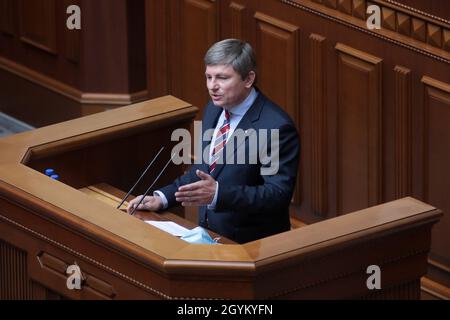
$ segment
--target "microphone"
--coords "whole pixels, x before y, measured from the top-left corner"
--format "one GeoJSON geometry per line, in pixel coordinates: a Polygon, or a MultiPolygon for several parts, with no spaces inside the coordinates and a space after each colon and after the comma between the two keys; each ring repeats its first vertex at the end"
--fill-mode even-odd
{"type": "Polygon", "coordinates": [[[163,150],[164,148],[164,146],[163,146],[156,155],[141,175],[137,181],[134,185],[129,191],[118,206],[117,209],[119,209],[123,204],[129,196],[131,194],[142,179],[149,169],[153,164],[163,150]]]}
{"type": "Polygon", "coordinates": [[[151,189],[156,183],[167,167],[172,161],[174,156],[175,156],[175,153],[173,153],[171,157],[165,165],[164,167],[156,178],[150,186],[146,191],[142,197],[137,205],[133,207],[133,209],[130,213],[130,215],[134,215],[134,213],[139,206],[142,202],[146,196],[147,196],[151,189]]]}

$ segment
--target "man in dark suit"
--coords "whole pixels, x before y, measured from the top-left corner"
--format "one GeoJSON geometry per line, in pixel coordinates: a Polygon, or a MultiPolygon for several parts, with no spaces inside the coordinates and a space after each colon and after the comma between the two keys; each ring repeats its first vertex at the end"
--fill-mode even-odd
{"type": "MultiPolygon", "coordinates": [[[[199,206],[199,225],[209,229],[239,243],[247,242],[290,230],[289,207],[296,181],[300,147],[298,136],[294,123],[283,110],[267,98],[255,87],[256,73],[256,64],[253,50],[249,44],[235,39],[227,39],[213,45],[208,51],[205,57],[207,87],[211,98],[205,110],[202,123],[203,130],[214,130],[211,140],[203,143],[203,149],[206,155],[200,164],[193,165],[189,171],[169,185],[155,192],[153,196],[147,196],[137,209],[144,210],[157,211],[181,204],[185,206],[199,206]]],[[[141,195],[129,203],[129,211],[140,201],[141,195]]]]}

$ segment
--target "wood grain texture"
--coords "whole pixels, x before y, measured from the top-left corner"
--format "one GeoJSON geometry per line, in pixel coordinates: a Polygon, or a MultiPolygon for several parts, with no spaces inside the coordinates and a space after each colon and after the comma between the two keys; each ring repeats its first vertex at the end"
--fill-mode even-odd
{"type": "Polygon", "coordinates": [[[57,31],[56,17],[57,11],[55,0],[27,1],[19,0],[20,33],[20,37],[23,42],[34,47],[45,51],[52,54],[57,54],[58,52],[56,45],[57,31]]]}
{"type": "MultiPolygon", "coordinates": [[[[423,105],[423,126],[424,130],[423,141],[424,148],[423,159],[423,193],[424,199],[445,208],[450,207],[450,200],[448,195],[448,191],[450,187],[450,172],[445,169],[450,161],[450,151],[447,147],[450,136],[448,128],[448,124],[450,120],[450,84],[435,79],[425,75],[421,80],[423,87],[424,98],[423,105]]],[[[450,257],[450,250],[448,244],[448,230],[450,230],[450,217],[447,213],[443,218],[441,223],[437,226],[433,233],[433,252],[432,256],[436,263],[433,263],[433,267],[438,269],[442,275],[439,277],[441,281],[446,281],[450,269],[446,262],[447,257],[450,257]]]]}
{"type": "Polygon", "coordinates": [[[259,79],[258,85],[265,94],[281,106],[290,115],[294,122],[298,122],[298,100],[300,87],[298,75],[299,73],[299,42],[298,38],[299,30],[297,26],[291,24],[262,13],[256,12],[254,17],[257,24],[257,35],[256,50],[259,54],[258,58],[259,69],[258,67],[259,79]]]}
{"type": "Polygon", "coordinates": [[[0,32],[2,32],[9,35],[15,35],[16,31],[16,28],[14,23],[15,21],[14,17],[16,13],[15,1],[13,0],[1,0],[0,3],[0,32]]]}
{"type": "Polygon", "coordinates": [[[244,12],[246,8],[245,6],[235,2],[231,2],[230,6],[229,6],[231,13],[231,36],[232,38],[241,39],[243,38],[244,14],[244,12]]]}
{"type": "MultiPolygon", "coordinates": [[[[27,94],[20,96],[11,92],[1,92],[2,107],[14,116],[23,115],[24,111],[17,110],[30,108],[33,112],[25,118],[32,123],[53,123],[53,119],[64,121],[85,114],[107,110],[115,104],[119,106],[127,104],[137,95],[146,98],[147,82],[145,39],[145,0],[127,1],[40,0],[26,1],[17,1],[1,0],[1,16],[0,47],[0,68],[12,75],[0,79],[3,84],[6,78],[13,77],[16,84],[22,81],[32,80],[35,85],[34,96],[27,94]],[[65,27],[68,16],[66,10],[69,5],[80,5],[82,30],[70,30],[65,27]],[[75,107],[70,103],[66,110],[61,106],[66,97],[73,98],[79,104],[75,107]],[[83,99],[83,94],[90,95],[95,94],[98,99],[83,99]],[[51,122],[45,119],[45,114],[50,114],[51,122]],[[60,97],[49,99],[43,97],[62,95],[60,97]]],[[[27,85],[21,85],[14,92],[26,92],[27,85]]]]}
{"type": "Polygon", "coordinates": [[[19,299],[23,300],[32,299],[33,296],[31,283],[28,277],[27,268],[27,256],[25,252],[5,242],[0,240],[0,262],[1,266],[0,279],[0,299],[5,300],[12,300],[19,299]],[[12,277],[7,275],[14,275],[12,277]]]}
{"type": "Polygon", "coordinates": [[[396,170],[395,189],[395,197],[400,198],[411,195],[412,191],[412,107],[412,103],[411,99],[412,95],[411,88],[411,70],[408,69],[401,66],[396,66],[394,70],[395,74],[396,93],[395,102],[395,120],[396,124],[395,139],[395,166],[396,170]]]}
{"type": "Polygon", "coordinates": [[[450,29],[450,25],[449,21],[394,2],[394,1],[373,0],[369,2],[364,0],[352,0],[351,3],[352,10],[347,9],[350,5],[348,1],[326,0],[322,1],[300,0],[279,0],[284,3],[315,14],[320,15],[325,18],[344,25],[350,26],[363,32],[368,33],[415,51],[420,51],[427,55],[430,55],[439,60],[443,56],[447,62],[450,60],[450,55],[447,54],[446,49],[442,42],[441,36],[444,31],[450,29]],[[381,18],[382,28],[375,31],[367,29],[366,22],[366,10],[369,5],[377,5],[381,11],[381,18]],[[411,33],[408,29],[410,22],[411,20],[411,33]],[[352,16],[360,19],[351,19],[352,16]],[[421,42],[410,41],[414,39],[421,42]],[[432,45],[430,46],[424,45],[427,43],[432,45]]]}
{"type": "Polygon", "coordinates": [[[337,85],[339,98],[338,105],[339,110],[337,143],[338,149],[338,183],[337,188],[339,203],[338,210],[341,214],[380,203],[381,199],[381,149],[381,67],[382,59],[339,43],[336,46],[338,57],[338,81],[337,85]]]}
{"type": "Polygon", "coordinates": [[[313,33],[310,37],[311,74],[312,94],[312,100],[311,123],[313,130],[311,137],[311,163],[312,167],[311,174],[311,182],[312,206],[315,213],[321,215],[326,215],[328,211],[328,159],[327,152],[328,148],[327,144],[328,142],[327,135],[328,135],[326,99],[326,94],[327,90],[325,81],[327,68],[325,60],[325,38],[313,33]]]}

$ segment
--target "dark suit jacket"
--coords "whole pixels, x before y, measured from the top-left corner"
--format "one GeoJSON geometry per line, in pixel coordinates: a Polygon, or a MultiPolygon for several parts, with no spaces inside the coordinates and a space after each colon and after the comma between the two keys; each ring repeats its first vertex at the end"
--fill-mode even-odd
{"type": "MultiPolygon", "coordinates": [[[[199,225],[209,229],[239,243],[243,243],[290,230],[289,207],[296,180],[299,159],[300,147],[298,135],[294,124],[287,114],[279,107],[259,92],[258,96],[253,104],[244,116],[236,129],[248,130],[271,129],[279,129],[279,171],[274,175],[261,175],[261,166],[270,167],[269,163],[265,165],[258,159],[257,164],[249,164],[247,159],[246,164],[221,164],[217,165],[212,175],[219,184],[219,191],[215,210],[210,210],[205,206],[199,207],[199,225]]],[[[189,171],[171,184],[159,190],[165,194],[170,207],[177,205],[174,194],[181,185],[189,184],[200,180],[195,173],[197,168],[209,174],[209,165],[202,160],[202,164],[193,165],[189,171]]],[[[215,128],[219,117],[223,109],[216,106],[210,101],[206,107],[203,118],[203,132],[208,129],[215,128]]],[[[234,148],[245,148],[248,152],[250,139],[246,139],[242,144],[235,143],[234,148]]],[[[271,148],[270,133],[268,133],[268,149],[267,154],[271,155],[271,148]]],[[[229,152],[226,148],[233,145],[228,142],[223,151],[225,156],[229,152]]],[[[205,141],[202,149],[209,148],[210,141],[205,141]]]]}

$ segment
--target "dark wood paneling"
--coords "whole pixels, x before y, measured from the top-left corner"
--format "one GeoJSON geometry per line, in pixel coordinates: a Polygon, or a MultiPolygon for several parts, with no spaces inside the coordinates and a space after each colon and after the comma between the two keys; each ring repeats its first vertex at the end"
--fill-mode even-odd
{"type": "Polygon", "coordinates": [[[0,32],[3,32],[10,35],[14,35],[15,33],[14,18],[15,14],[14,5],[15,0],[0,0],[0,32]]]}
{"type": "Polygon", "coordinates": [[[337,8],[337,0],[322,0],[323,5],[324,4],[328,7],[333,8],[337,8]]]}
{"type": "Polygon", "coordinates": [[[369,299],[378,300],[420,300],[420,280],[416,280],[396,287],[392,287],[380,293],[375,290],[375,292],[367,296],[366,299],[371,300],[369,299]]]}
{"type": "Polygon", "coordinates": [[[0,68],[0,82],[2,85],[0,92],[0,111],[6,113],[35,127],[39,127],[59,122],[63,120],[69,120],[81,116],[81,104],[65,96],[44,88],[28,80],[8,72],[0,68]]]}
{"type": "Polygon", "coordinates": [[[0,300],[21,299],[32,299],[32,285],[28,278],[27,269],[27,253],[16,248],[0,240],[0,262],[1,266],[0,279],[0,300]],[[8,277],[7,274],[14,274],[15,278],[8,277]]]}
{"type": "MultiPolygon", "coordinates": [[[[446,50],[448,51],[447,46],[442,43],[442,34],[450,30],[449,25],[449,21],[444,19],[409,8],[395,4],[393,1],[373,0],[371,2],[363,0],[324,0],[318,0],[314,1],[322,6],[313,6],[315,12],[325,14],[329,18],[344,24],[350,24],[354,27],[364,32],[371,33],[366,26],[366,8],[371,5],[376,5],[380,8],[381,14],[381,29],[372,35],[380,36],[394,43],[401,41],[407,46],[420,47],[420,50],[434,54],[436,58],[441,59],[440,55],[433,47],[446,50]],[[350,7],[353,7],[353,16],[365,21],[356,21],[351,18],[352,11],[350,7]],[[424,43],[422,44],[414,43],[410,41],[411,37],[424,43]],[[413,26],[411,32],[409,30],[409,25],[413,26]],[[403,36],[392,36],[396,33],[403,36]],[[424,46],[425,42],[432,46],[424,46]]],[[[309,8],[308,0],[279,0],[299,7],[306,4],[309,8]]],[[[448,61],[450,56],[445,55],[448,61]]]]}
{"type": "Polygon", "coordinates": [[[407,8],[415,11],[418,10],[428,14],[433,15],[450,21],[450,2],[446,1],[438,0],[429,0],[425,1],[421,0],[388,0],[387,2],[395,3],[403,5],[407,8]]]}
{"type": "Polygon", "coordinates": [[[411,91],[411,71],[408,69],[397,65],[394,70],[395,74],[395,160],[395,198],[403,198],[412,194],[412,141],[411,114],[412,110],[411,91]]]}
{"type": "Polygon", "coordinates": [[[327,142],[327,126],[326,91],[326,59],[325,57],[326,51],[325,43],[326,39],[322,36],[313,33],[310,38],[311,74],[311,97],[312,101],[311,108],[311,125],[312,129],[311,140],[311,203],[314,213],[321,215],[326,215],[328,211],[328,171],[327,142]]]}
{"type": "MultiPolygon", "coordinates": [[[[173,85],[174,93],[182,99],[202,108],[207,100],[208,96],[206,91],[204,74],[205,70],[203,59],[206,52],[209,48],[217,39],[217,3],[209,0],[182,0],[179,9],[181,28],[179,38],[181,46],[174,45],[172,49],[178,57],[180,63],[179,67],[175,66],[171,70],[173,77],[181,82],[173,85]]],[[[201,113],[197,116],[201,119],[201,113]]]]}
{"type": "MultiPolygon", "coordinates": [[[[43,75],[64,83],[77,89],[80,89],[80,82],[79,75],[82,71],[80,66],[73,64],[80,53],[80,42],[76,42],[76,33],[80,37],[80,32],[73,33],[67,32],[66,23],[67,15],[65,6],[68,2],[73,3],[81,2],[81,0],[71,1],[66,0],[62,1],[35,0],[33,1],[15,1],[13,7],[12,11],[8,13],[8,17],[17,30],[13,37],[2,38],[0,34],[0,56],[22,66],[26,67],[43,75]]],[[[31,104],[35,101],[31,96],[29,103],[31,104]]]]}
{"type": "Polygon", "coordinates": [[[170,78],[168,60],[172,60],[169,51],[171,41],[168,33],[169,31],[169,25],[172,21],[169,15],[169,1],[151,0],[147,0],[146,5],[146,27],[147,33],[146,38],[147,50],[148,54],[147,59],[148,72],[147,77],[149,96],[155,98],[167,94],[171,92],[169,80],[170,78]]]}
{"type": "Polygon", "coordinates": [[[97,1],[83,1],[82,5],[82,30],[83,36],[82,61],[81,66],[83,70],[80,74],[81,91],[88,92],[126,92],[128,87],[127,74],[127,50],[126,35],[127,31],[126,24],[126,2],[114,0],[111,1],[99,0],[97,1]]]}
{"type": "Polygon", "coordinates": [[[0,32],[0,67],[3,71],[10,72],[10,76],[2,74],[2,79],[16,77],[12,82],[24,84],[11,92],[0,92],[2,111],[12,111],[11,115],[16,116],[33,124],[47,124],[66,120],[77,116],[93,113],[143,100],[147,95],[146,43],[145,38],[145,0],[100,0],[96,1],[74,0],[49,0],[17,1],[1,0],[1,26],[18,31],[13,36],[0,32]],[[81,10],[81,30],[69,30],[66,26],[68,5],[78,5],[81,10]],[[30,91],[25,81],[30,81],[37,85],[30,91]],[[57,103],[57,101],[66,101],[68,97],[72,101],[68,103],[57,103]],[[20,95],[16,92],[24,92],[35,94],[20,95]],[[48,113],[49,109],[57,112],[48,113]],[[58,94],[59,98],[53,99],[58,94]]]}
{"type": "Polygon", "coordinates": [[[352,10],[352,0],[338,0],[337,5],[337,9],[342,12],[349,14],[351,14],[352,10]]]}
{"type": "Polygon", "coordinates": [[[352,13],[353,16],[361,19],[365,19],[367,14],[366,11],[366,0],[353,0],[353,4],[352,13]]]}
{"type": "Polygon", "coordinates": [[[23,0],[19,0],[20,33],[21,39],[24,42],[32,46],[54,54],[57,54],[56,41],[56,32],[57,28],[56,21],[56,5],[55,0],[27,1],[23,0]]]}
{"type": "Polygon", "coordinates": [[[127,14],[127,22],[126,26],[128,31],[126,36],[127,42],[127,60],[128,64],[127,68],[128,72],[128,88],[127,92],[132,92],[134,93],[146,90],[147,73],[146,68],[147,62],[146,45],[145,41],[146,37],[145,30],[145,0],[133,0],[127,2],[126,10],[127,14]]]}
{"type": "Polygon", "coordinates": [[[31,280],[28,273],[28,257],[26,252],[7,243],[0,240],[0,300],[50,300],[61,299],[61,296],[49,290],[37,283],[31,280]],[[14,277],[8,276],[9,275],[14,275],[14,277]]]}
{"type": "Polygon", "coordinates": [[[235,2],[231,2],[230,6],[229,6],[231,14],[231,36],[232,38],[241,39],[243,38],[244,30],[243,31],[244,19],[245,19],[244,14],[245,6],[235,2]]]}
{"type": "MultiPolygon", "coordinates": [[[[421,79],[424,86],[424,151],[423,155],[424,159],[424,198],[431,203],[442,208],[450,208],[450,199],[449,195],[450,185],[450,172],[449,168],[450,158],[450,150],[449,146],[450,136],[449,126],[450,122],[450,84],[448,84],[426,76],[421,79]]],[[[432,257],[435,262],[433,266],[437,268],[448,277],[449,268],[445,266],[450,260],[450,249],[448,243],[448,235],[450,228],[450,219],[449,212],[446,211],[440,223],[436,225],[433,232],[432,239],[433,246],[432,257]]],[[[448,279],[446,285],[450,285],[448,279]]]]}
{"type": "Polygon", "coordinates": [[[338,135],[337,139],[338,153],[338,183],[337,187],[338,197],[338,210],[340,214],[358,210],[370,206],[378,204],[381,200],[381,84],[381,67],[382,59],[369,54],[341,44],[337,44],[338,56],[338,71],[336,87],[338,88],[338,135]]]}
{"type": "Polygon", "coordinates": [[[299,57],[298,44],[298,38],[299,28],[294,25],[262,13],[257,11],[254,16],[257,23],[257,34],[256,51],[258,55],[258,76],[257,81],[258,85],[265,94],[285,109],[294,121],[298,123],[298,114],[299,80],[299,68],[298,61],[299,57]]]}

